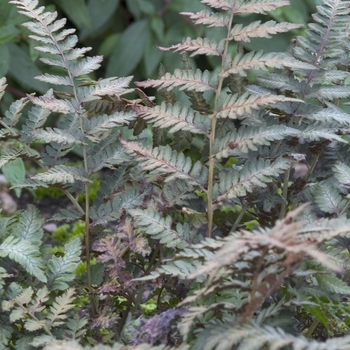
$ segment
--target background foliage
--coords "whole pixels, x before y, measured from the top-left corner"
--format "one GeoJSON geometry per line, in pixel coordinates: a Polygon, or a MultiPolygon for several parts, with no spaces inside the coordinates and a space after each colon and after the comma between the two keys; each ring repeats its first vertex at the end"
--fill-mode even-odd
{"type": "MultiPolygon", "coordinates": [[[[156,46],[167,47],[182,41],[185,37],[206,36],[219,38],[222,34],[221,30],[209,30],[205,27],[197,27],[187,18],[178,13],[199,11],[205,7],[198,1],[176,0],[71,0],[41,0],[40,3],[51,10],[58,10],[60,16],[67,17],[70,22],[70,26],[77,28],[80,45],[93,48],[92,54],[104,55],[104,61],[96,77],[119,76],[133,75],[138,81],[157,76],[159,62],[163,64],[168,71],[173,71],[181,64],[180,58],[169,53],[156,50],[156,46]]],[[[8,1],[2,0],[0,6],[0,76],[6,76],[9,81],[9,86],[2,102],[1,109],[5,111],[14,98],[23,97],[26,91],[36,91],[44,94],[48,86],[44,83],[33,78],[39,75],[46,69],[39,60],[39,52],[34,49],[35,44],[33,40],[28,39],[28,30],[21,25],[24,19],[8,1]]],[[[270,18],[280,22],[288,21],[305,25],[321,0],[291,0],[291,6],[278,9],[269,14],[270,18]]],[[[304,29],[288,33],[282,33],[275,36],[273,41],[261,39],[254,39],[245,45],[247,49],[262,49],[266,52],[279,50],[284,51],[289,46],[291,38],[302,32],[304,29]]],[[[262,18],[259,14],[239,16],[234,20],[246,24],[262,18]]],[[[214,69],[217,61],[203,59],[196,61],[197,66],[214,69]]]]}

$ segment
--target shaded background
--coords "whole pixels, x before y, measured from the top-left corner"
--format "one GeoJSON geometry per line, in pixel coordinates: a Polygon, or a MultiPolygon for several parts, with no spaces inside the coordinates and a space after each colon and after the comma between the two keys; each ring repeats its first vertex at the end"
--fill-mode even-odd
{"type": "MultiPolygon", "coordinates": [[[[103,65],[94,78],[114,76],[124,76],[133,75],[136,81],[157,77],[158,64],[163,63],[167,71],[171,72],[181,66],[180,56],[158,50],[155,46],[168,46],[181,42],[183,38],[201,36],[222,38],[222,29],[208,30],[203,26],[195,27],[187,17],[180,15],[180,12],[200,11],[206,7],[197,1],[189,0],[41,0],[40,4],[45,5],[49,11],[58,10],[58,16],[68,18],[67,26],[76,28],[81,46],[92,47],[90,55],[103,55],[105,59],[103,65]]],[[[32,78],[44,72],[54,74],[60,74],[56,67],[44,67],[39,59],[40,53],[34,49],[36,43],[28,37],[29,33],[21,24],[26,18],[18,14],[16,8],[6,0],[0,0],[0,77],[7,76],[9,86],[1,104],[2,113],[15,98],[21,97],[30,92],[44,93],[48,89],[48,85],[32,78]]],[[[274,11],[267,16],[258,15],[236,16],[235,22],[247,24],[254,20],[261,19],[265,21],[271,19],[280,22],[288,21],[296,23],[306,24],[311,19],[310,15],[321,0],[291,0],[291,5],[274,11]]],[[[245,45],[245,50],[284,51],[289,47],[291,38],[303,34],[304,28],[293,32],[275,35],[273,40],[256,39],[245,45]]],[[[203,69],[215,69],[217,58],[204,57],[196,60],[193,64],[203,69]]]]}

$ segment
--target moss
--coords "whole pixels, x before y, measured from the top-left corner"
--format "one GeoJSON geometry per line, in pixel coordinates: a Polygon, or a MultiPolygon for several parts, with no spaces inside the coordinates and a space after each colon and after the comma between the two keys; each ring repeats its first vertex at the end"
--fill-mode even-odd
{"type": "Polygon", "coordinates": [[[65,243],[76,237],[78,237],[81,239],[85,238],[84,237],[85,229],[85,222],[81,221],[77,221],[72,225],[65,224],[60,226],[53,232],[52,237],[55,241],[59,242],[64,244],[65,243]]]}
{"type": "MultiPolygon", "coordinates": [[[[100,177],[96,174],[95,173],[92,179],[93,182],[90,184],[89,189],[89,198],[90,202],[95,198],[97,193],[100,188],[100,177]]],[[[84,203],[85,201],[85,193],[83,193],[79,195],[78,199],[79,203],[84,203]]]]}

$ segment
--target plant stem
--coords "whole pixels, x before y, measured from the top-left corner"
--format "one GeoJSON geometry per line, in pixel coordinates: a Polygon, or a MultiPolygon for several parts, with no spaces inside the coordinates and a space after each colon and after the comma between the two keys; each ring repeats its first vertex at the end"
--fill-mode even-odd
{"type": "Polygon", "coordinates": [[[306,338],[311,338],[311,336],[312,334],[319,324],[319,321],[316,319],[314,319],[312,323],[308,329],[305,335],[306,338]]]}
{"type": "Polygon", "coordinates": [[[248,208],[248,207],[246,204],[242,206],[242,209],[236,219],[230,231],[230,233],[233,233],[237,228],[242,219],[248,208]]]}
{"type": "Polygon", "coordinates": [[[216,90],[215,100],[214,107],[214,112],[211,123],[211,130],[209,140],[209,158],[208,181],[208,186],[207,199],[208,203],[207,208],[208,223],[208,227],[207,236],[211,238],[213,226],[213,214],[214,210],[213,199],[213,186],[215,163],[214,146],[216,129],[219,98],[221,94],[224,79],[223,74],[225,70],[225,63],[228,51],[229,44],[230,40],[230,31],[234,15],[232,11],[229,22],[227,26],[227,33],[224,50],[222,56],[222,63],[220,72],[219,77],[218,86],[216,90]]]}
{"type": "Polygon", "coordinates": [[[340,216],[344,214],[349,209],[350,205],[350,199],[348,199],[346,204],[340,213],[340,216]]]}
{"type": "MultiPolygon", "coordinates": [[[[92,281],[91,269],[90,242],[90,216],[89,212],[90,208],[89,189],[89,182],[84,183],[85,191],[85,241],[86,257],[87,279],[89,295],[91,305],[92,315],[95,316],[97,312],[95,301],[93,294],[92,281]]],[[[83,156],[84,166],[85,171],[88,173],[88,168],[87,153],[86,146],[82,145],[83,156]]],[[[80,124],[82,132],[84,133],[83,126],[82,117],[80,114],[80,124]]]]}
{"type": "Polygon", "coordinates": [[[320,156],[320,154],[319,154],[315,156],[310,167],[308,176],[310,176],[314,170],[320,156]]]}
{"type": "Polygon", "coordinates": [[[284,201],[282,203],[279,218],[282,219],[285,217],[287,209],[287,205],[288,201],[287,202],[288,190],[288,186],[290,174],[290,168],[286,170],[284,174],[283,193],[283,197],[284,201]]]}

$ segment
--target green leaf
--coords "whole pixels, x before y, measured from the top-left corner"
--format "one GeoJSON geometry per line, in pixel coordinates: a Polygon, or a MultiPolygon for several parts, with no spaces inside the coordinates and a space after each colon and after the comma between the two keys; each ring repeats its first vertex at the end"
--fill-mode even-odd
{"type": "Polygon", "coordinates": [[[124,31],[113,52],[108,62],[106,76],[124,76],[129,74],[137,65],[141,61],[148,38],[150,34],[149,21],[145,19],[133,23],[124,31]]]}
{"type": "Polygon", "coordinates": [[[161,60],[163,56],[163,52],[154,46],[158,39],[155,39],[153,35],[149,35],[145,49],[143,61],[144,63],[146,74],[148,76],[152,76],[158,67],[161,60]]]}
{"type": "Polygon", "coordinates": [[[35,79],[36,76],[41,75],[41,71],[37,67],[31,60],[28,53],[22,48],[15,44],[8,44],[8,47],[11,59],[10,62],[10,67],[9,74],[17,80],[25,89],[37,91],[41,93],[45,93],[48,89],[48,85],[35,79]]]}
{"type": "Polygon", "coordinates": [[[11,41],[18,35],[19,31],[16,26],[12,23],[8,23],[0,27],[0,44],[2,44],[11,41]]]}
{"type": "Polygon", "coordinates": [[[156,13],[156,9],[154,5],[148,0],[138,0],[138,6],[140,9],[142,13],[149,15],[153,15],[156,13]]]}
{"type": "MultiPolygon", "coordinates": [[[[26,172],[23,160],[21,158],[17,158],[17,159],[11,161],[6,164],[2,167],[2,171],[5,177],[11,186],[14,186],[23,182],[25,178],[26,172]]],[[[17,197],[20,197],[21,193],[21,189],[19,188],[15,188],[14,190],[17,197]]]]}
{"type": "Polygon", "coordinates": [[[98,54],[103,56],[106,57],[110,56],[120,37],[120,34],[118,33],[113,33],[105,38],[101,44],[98,51],[98,54]]]}
{"type": "Polygon", "coordinates": [[[74,24],[74,25],[80,29],[85,28],[83,27],[91,28],[91,22],[90,13],[86,5],[84,0],[60,0],[59,5],[66,15],[74,24]]]}

